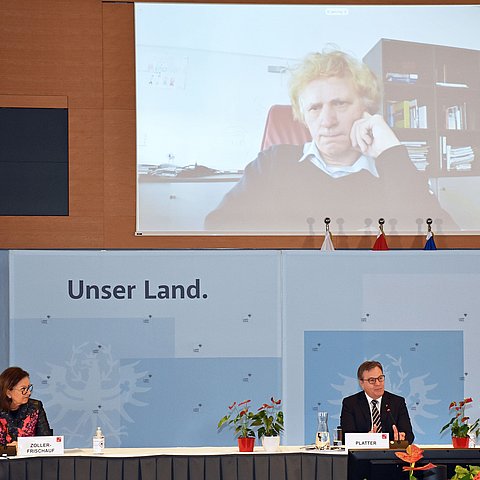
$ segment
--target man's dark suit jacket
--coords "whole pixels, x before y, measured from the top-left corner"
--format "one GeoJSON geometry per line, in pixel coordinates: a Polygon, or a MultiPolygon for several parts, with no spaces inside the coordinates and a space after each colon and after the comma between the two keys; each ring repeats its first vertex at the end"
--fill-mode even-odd
{"type": "MultiPolygon", "coordinates": [[[[382,426],[382,431],[390,433],[390,439],[393,440],[393,420],[399,432],[405,432],[408,443],[413,443],[414,436],[404,397],[385,391],[382,397],[380,414],[382,426]],[[390,411],[391,415],[387,412],[387,407],[390,411]]],[[[361,392],[343,399],[340,422],[343,433],[365,433],[371,431],[371,417],[370,408],[365,394],[362,390],[361,392]]]]}

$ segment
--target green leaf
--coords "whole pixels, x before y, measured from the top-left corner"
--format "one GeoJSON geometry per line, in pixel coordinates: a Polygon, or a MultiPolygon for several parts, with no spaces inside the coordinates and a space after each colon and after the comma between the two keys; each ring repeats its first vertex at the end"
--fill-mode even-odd
{"type": "Polygon", "coordinates": [[[474,466],[470,465],[469,464],[468,469],[463,467],[464,466],[457,465],[455,468],[455,474],[452,478],[451,480],[472,480],[475,476],[476,474],[480,472],[480,466],[474,466]]]}
{"type": "Polygon", "coordinates": [[[217,428],[220,429],[225,423],[229,421],[229,417],[230,416],[226,415],[220,419],[218,423],[217,428]]]}

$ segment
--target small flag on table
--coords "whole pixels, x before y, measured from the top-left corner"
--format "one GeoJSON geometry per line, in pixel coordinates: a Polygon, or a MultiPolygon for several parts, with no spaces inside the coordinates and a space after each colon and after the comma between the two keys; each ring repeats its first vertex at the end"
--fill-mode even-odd
{"type": "Polygon", "coordinates": [[[431,230],[432,219],[428,218],[426,221],[428,227],[425,246],[424,245],[424,250],[437,250],[437,248],[434,239],[434,235],[432,231],[431,230]]]}
{"type": "Polygon", "coordinates": [[[324,220],[325,224],[325,237],[322,245],[321,248],[322,251],[334,251],[335,249],[334,247],[331,233],[329,229],[330,218],[326,217],[324,220]]]}
{"type": "Polygon", "coordinates": [[[372,250],[380,251],[381,250],[389,250],[389,249],[384,232],[383,227],[385,221],[382,217],[379,220],[379,230],[380,230],[379,234],[378,234],[374,244],[372,250]]]}

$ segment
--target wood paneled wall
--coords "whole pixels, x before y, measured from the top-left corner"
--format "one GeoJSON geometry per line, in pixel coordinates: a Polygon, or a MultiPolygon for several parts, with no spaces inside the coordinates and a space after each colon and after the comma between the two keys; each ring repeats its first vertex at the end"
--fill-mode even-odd
{"type": "MultiPolygon", "coordinates": [[[[216,248],[263,248],[267,249],[318,248],[324,237],[286,236],[180,236],[135,237],[135,205],[136,199],[134,29],[134,6],[131,1],[89,0],[2,0],[0,7],[0,106],[47,107],[58,108],[67,105],[69,110],[70,212],[69,217],[0,217],[0,249],[165,249],[216,248]]],[[[436,235],[437,248],[480,248],[480,236],[442,236],[436,235]]],[[[371,248],[374,238],[358,236],[335,237],[336,248],[371,248]]],[[[424,236],[389,236],[390,248],[422,248],[424,236]]],[[[297,3],[319,3],[312,0],[297,3]]],[[[340,3],[365,3],[357,1],[340,3]]],[[[413,1],[395,3],[419,3],[413,1]]]]}

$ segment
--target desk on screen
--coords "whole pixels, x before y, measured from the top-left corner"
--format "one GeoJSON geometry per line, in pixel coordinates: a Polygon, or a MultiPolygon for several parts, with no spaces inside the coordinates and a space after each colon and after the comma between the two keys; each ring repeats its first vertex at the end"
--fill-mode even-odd
{"type": "Polygon", "coordinates": [[[139,175],[137,198],[137,231],[146,234],[155,234],[173,232],[186,233],[193,232],[197,234],[203,230],[204,219],[208,213],[218,206],[223,197],[235,184],[242,177],[238,172],[229,174],[221,174],[198,177],[168,177],[145,175],[139,175]]]}

